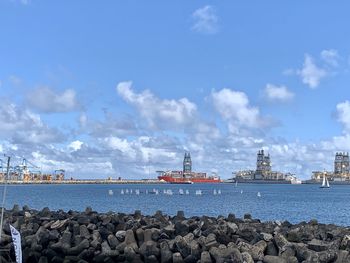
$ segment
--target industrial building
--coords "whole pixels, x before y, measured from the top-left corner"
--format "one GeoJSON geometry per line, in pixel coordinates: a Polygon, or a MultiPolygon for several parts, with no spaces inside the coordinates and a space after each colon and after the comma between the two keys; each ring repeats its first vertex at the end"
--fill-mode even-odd
{"type": "Polygon", "coordinates": [[[21,181],[25,182],[40,181],[60,181],[64,180],[65,174],[65,170],[61,169],[56,170],[52,173],[42,173],[41,168],[27,160],[28,159],[22,158],[18,163],[18,158],[16,158],[17,162],[15,165],[13,159],[8,167],[7,167],[7,162],[3,159],[0,159],[0,181],[5,181],[7,173],[7,169],[8,168],[8,176],[7,179],[9,181],[21,181]]]}

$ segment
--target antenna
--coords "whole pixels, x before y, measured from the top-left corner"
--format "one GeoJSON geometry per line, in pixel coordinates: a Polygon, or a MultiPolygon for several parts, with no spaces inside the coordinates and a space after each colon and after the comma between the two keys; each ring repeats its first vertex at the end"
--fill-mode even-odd
{"type": "Polygon", "coordinates": [[[148,176],[150,180],[151,178],[150,174],[151,172],[150,173],[151,166],[151,154],[152,153],[148,152],[148,176]]]}

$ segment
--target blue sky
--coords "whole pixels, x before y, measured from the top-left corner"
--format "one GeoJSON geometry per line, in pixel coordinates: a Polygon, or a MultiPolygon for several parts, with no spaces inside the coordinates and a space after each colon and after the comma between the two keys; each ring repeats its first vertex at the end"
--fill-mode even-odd
{"type": "Polygon", "coordinates": [[[349,5],[345,0],[335,4],[330,1],[284,1],[208,1],[154,1],[150,2],[130,1],[68,1],[0,0],[0,94],[2,102],[0,109],[0,121],[7,124],[0,127],[0,152],[25,157],[49,171],[64,167],[70,176],[81,178],[120,176],[127,178],[146,178],[149,165],[152,172],[164,169],[180,169],[184,151],[190,150],[197,171],[215,172],[227,179],[235,169],[254,169],[257,150],[264,148],[271,154],[274,170],[296,173],[300,178],[308,178],[313,170],[331,169],[335,151],[350,151],[350,95],[348,88],[350,78],[349,5]]]}

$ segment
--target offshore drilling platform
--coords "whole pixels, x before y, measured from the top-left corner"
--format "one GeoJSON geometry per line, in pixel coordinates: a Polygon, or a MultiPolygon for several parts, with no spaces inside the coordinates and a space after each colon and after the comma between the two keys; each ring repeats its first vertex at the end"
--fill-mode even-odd
{"type": "Polygon", "coordinates": [[[350,166],[349,153],[347,152],[338,152],[335,154],[334,163],[334,167],[333,171],[313,171],[312,174],[311,180],[306,181],[306,183],[313,183],[322,181],[324,175],[326,176],[328,180],[334,182],[332,183],[346,184],[350,184],[350,166]]]}
{"type": "Polygon", "coordinates": [[[272,171],[271,159],[269,154],[265,154],[264,150],[259,150],[257,154],[256,170],[245,170],[234,172],[234,179],[236,182],[253,183],[271,183],[294,184],[299,184],[302,182],[296,178],[293,174],[289,173],[284,173],[277,171],[272,171]]]}

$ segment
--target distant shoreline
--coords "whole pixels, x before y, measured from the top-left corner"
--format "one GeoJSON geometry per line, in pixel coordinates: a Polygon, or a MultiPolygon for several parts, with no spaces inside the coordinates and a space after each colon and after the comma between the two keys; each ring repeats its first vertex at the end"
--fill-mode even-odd
{"type": "MultiPolygon", "coordinates": [[[[12,180],[7,182],[7,184],[23,185],[27,184],[31,185],[32,184],[58,184],[56,185],[65,184],[162,184],[167,183],[155,179],[153,180],[119,180],[91,179],[92,180],[85,179],[75,180],[77,179],[73,180],[64,180],[60,181],[56,180],[48,181],[49,180],[27,181],[14,181],[12,180]]],[[[0,184],[5,184],[5,182],[0,180],[0,184]]]]}

